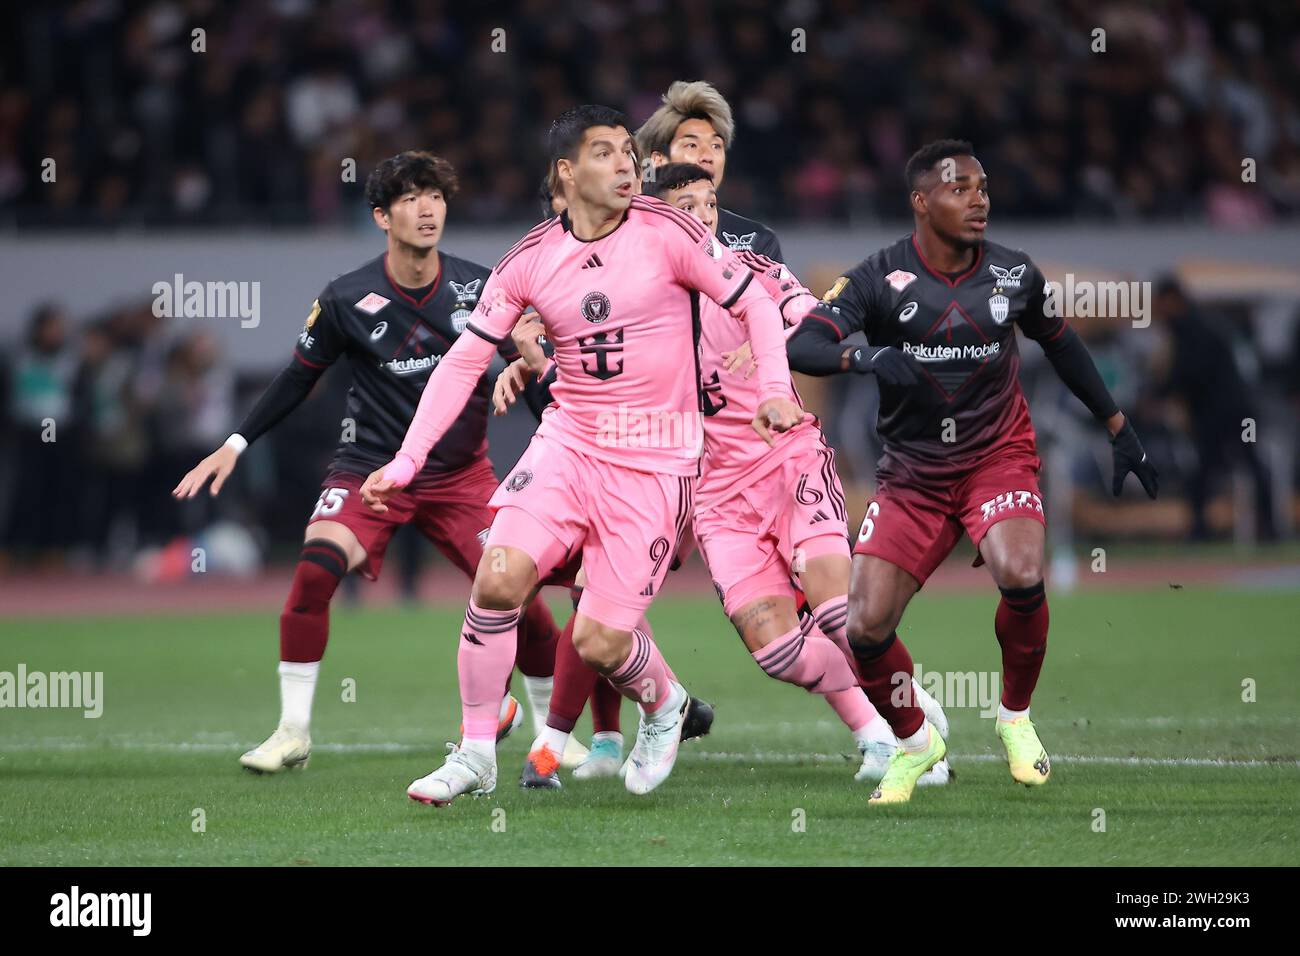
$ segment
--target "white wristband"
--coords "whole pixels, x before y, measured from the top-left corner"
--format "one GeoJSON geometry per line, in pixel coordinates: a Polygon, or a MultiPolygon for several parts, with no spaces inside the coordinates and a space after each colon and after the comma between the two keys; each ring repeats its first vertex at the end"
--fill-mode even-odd
{"type": "Polygon", "coordinates": [[[243,436],[236,432],[231,434],[225,441],[224,446],[235,449],[237,455],[241,454],[248,446],[248,442],[243,436]]]}

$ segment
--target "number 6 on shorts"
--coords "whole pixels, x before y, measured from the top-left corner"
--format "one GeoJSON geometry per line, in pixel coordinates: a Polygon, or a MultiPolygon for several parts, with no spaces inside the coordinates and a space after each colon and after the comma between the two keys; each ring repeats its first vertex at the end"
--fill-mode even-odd
{"type": "Polygon", "coordinates": [[[880,506],[875,500],[869,503],[858,537],[858,542],[865,542],[869,540],[875,530],[874,518],[880,514],[880,506]]]}

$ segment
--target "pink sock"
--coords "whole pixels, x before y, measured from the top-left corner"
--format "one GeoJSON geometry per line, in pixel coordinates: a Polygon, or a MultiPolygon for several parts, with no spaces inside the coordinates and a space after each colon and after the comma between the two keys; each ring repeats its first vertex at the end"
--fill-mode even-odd
{"type": "MultiPolygon", "coordinates": [[[[848,596],[838,596],[824,602],[811,612],[818,629],[837,646],[854,671],[853,656],[847,639],[846,628],[848,613],[848,596]]],[[[880,716],[860,688],[852,689],[825,694],[828,703],[853,732],[860,732],[880,716]]]]}
{"type": "Polygon", "coordinates": [[[848,599],[846,595],[832,598],[812,610],[812,615],[818,629],[838,647],[852,666],[853,656],[847,637],[846,628],[848,613],[848,599]]]}
{"type": "Polygon", "coordinates": [[[815,693],[825,694],[857,687],[857,679],[842,652],[812,625],[806,631],[801,625],[752,654],[760,667],[770,676],[805,688],[815,693]]]}
{"type": "Polygon", "coordinates": [[[852,733],[865,733],[866,729],[878,715],[861,688],[856,685],[846,690],[831,692],[824,695],[827,702],[852,733]]]}
{"type": "MultiPolygon", "coordinates": [[[[639,623],[637,624],[636,629],[642,631],[652,642],[655,640],[653,631],[648,618],[643,615],[639,623]]],[[[671,681],[679,683],[671,667],[665,660],[664,665],[667,671],[668,676],[671,681]]]]}
{"type": "Polygon", "coordinates": [[[632,632],[631,650],[627,658],[615,671],[608,675],[610,682],[623,696],[636,702],[647,714],[654,713],[670,700],[670,672],[659,650],[649,635],[639,628],[632,632]]]}
{"type": "Polygon", "coordinates": [[[462,733],[465,742],[495,742],[504,687],[513,667],[517,646],[517,627],[520,615],[520,608],[505,611],[483,608],[471,601],[467,610],[458,649],[458,673],[462,707],[462,733]]]}

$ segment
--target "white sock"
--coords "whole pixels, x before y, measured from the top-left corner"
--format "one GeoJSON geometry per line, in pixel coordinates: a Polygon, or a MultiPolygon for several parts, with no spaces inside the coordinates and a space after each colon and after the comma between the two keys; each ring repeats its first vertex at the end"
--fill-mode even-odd
{"type": "Polygon", "coordinates": [[[553,690],[553,677],[531,677],[524,675],[523,681],[531,712],[535,735],[540,735],[546,726],[546,722],[553,690]]]}
{"type": "Polygon", "coordinates": [[[670,682],[671,696],[661,707],[651,714],[645,714],[644,705],[638,704],[638,710],[650,720],[662,721],[675,720],[678,711],[686,699],[686,691],[675,682],[670,682]]]}
{"type": "Polygon", "coordinates": [[[545,725],[539,733],[530,749],[534,751],[544,746],[548,747],[557,758],[563,756],[570,734],[545,725]]]}
{"type": "Polygon", "coordinates": [[[1010,722],[1022,717],[1027,717],[1029,713],[1029,709],[1014,711],[1008,709],[1000,703],[998,707],[998,721],[1010,722]]]}
{"type": "Polygon", "coordinates": [[[309,733],[313,698],[321,662],[296,662],[280,661],[279,666],[281,705],[280,724],[300,730],[304,734],[309,733]]]}
{"type": "Polygon", "coordinates": [[[496,761],[496,740],[478,740],[462,739],[459,749],[475,758],[478,762],[495,765],[496,761]]]}
{"type": "Polygon", "coordinates": [[[917,753],[925,750],[929,743],[930,726],[928,721],[923,723],[919,730],[912,735],[899,739],[899,745],[906,751],[912,753],[917,753]]]}
{"type": "Polygon", "coordinates": [[[853,732],[855,740],[858,744],[869,743],[884,743],[890,746],[897,746],[897,741],[887,721],[877,713],[867,724],[853,732]]]}
{"type": "Polygon", "coordinates": [[[592,738],[593,747],[598,742],[608,740],[615,742],[621,751],[624,743],[623,735],[619,732],[595,732],[592,738]]]}

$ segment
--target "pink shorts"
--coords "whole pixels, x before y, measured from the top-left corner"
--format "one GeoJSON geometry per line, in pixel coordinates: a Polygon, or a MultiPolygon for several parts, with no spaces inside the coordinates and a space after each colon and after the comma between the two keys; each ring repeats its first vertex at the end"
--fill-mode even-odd
{"type": "Polygon", "coordinates": [[[536,434],[524,454],[491,498],[488,506],[496,512],[484,547],[505,546],[519,549],[533,557],[541,580],[580,554],[587,580],[578,611],[609,627],[629,631],[636,627],[662,585],[681,536],[689,522],[696,478],[637,471],[598,459],[536,434]]]}
{"type": "Polygon", "coordinates": [[[694,521],[694,535],[728,617],[757,598],[777,595],[798,598],[792,575],[802,572],[806,560],[833,554],[849,557],[849,541],[843,492],[835,468],[833,451],[820,440],[794,452],[777,468],[726,499],[696,513],[694,521]]]}

